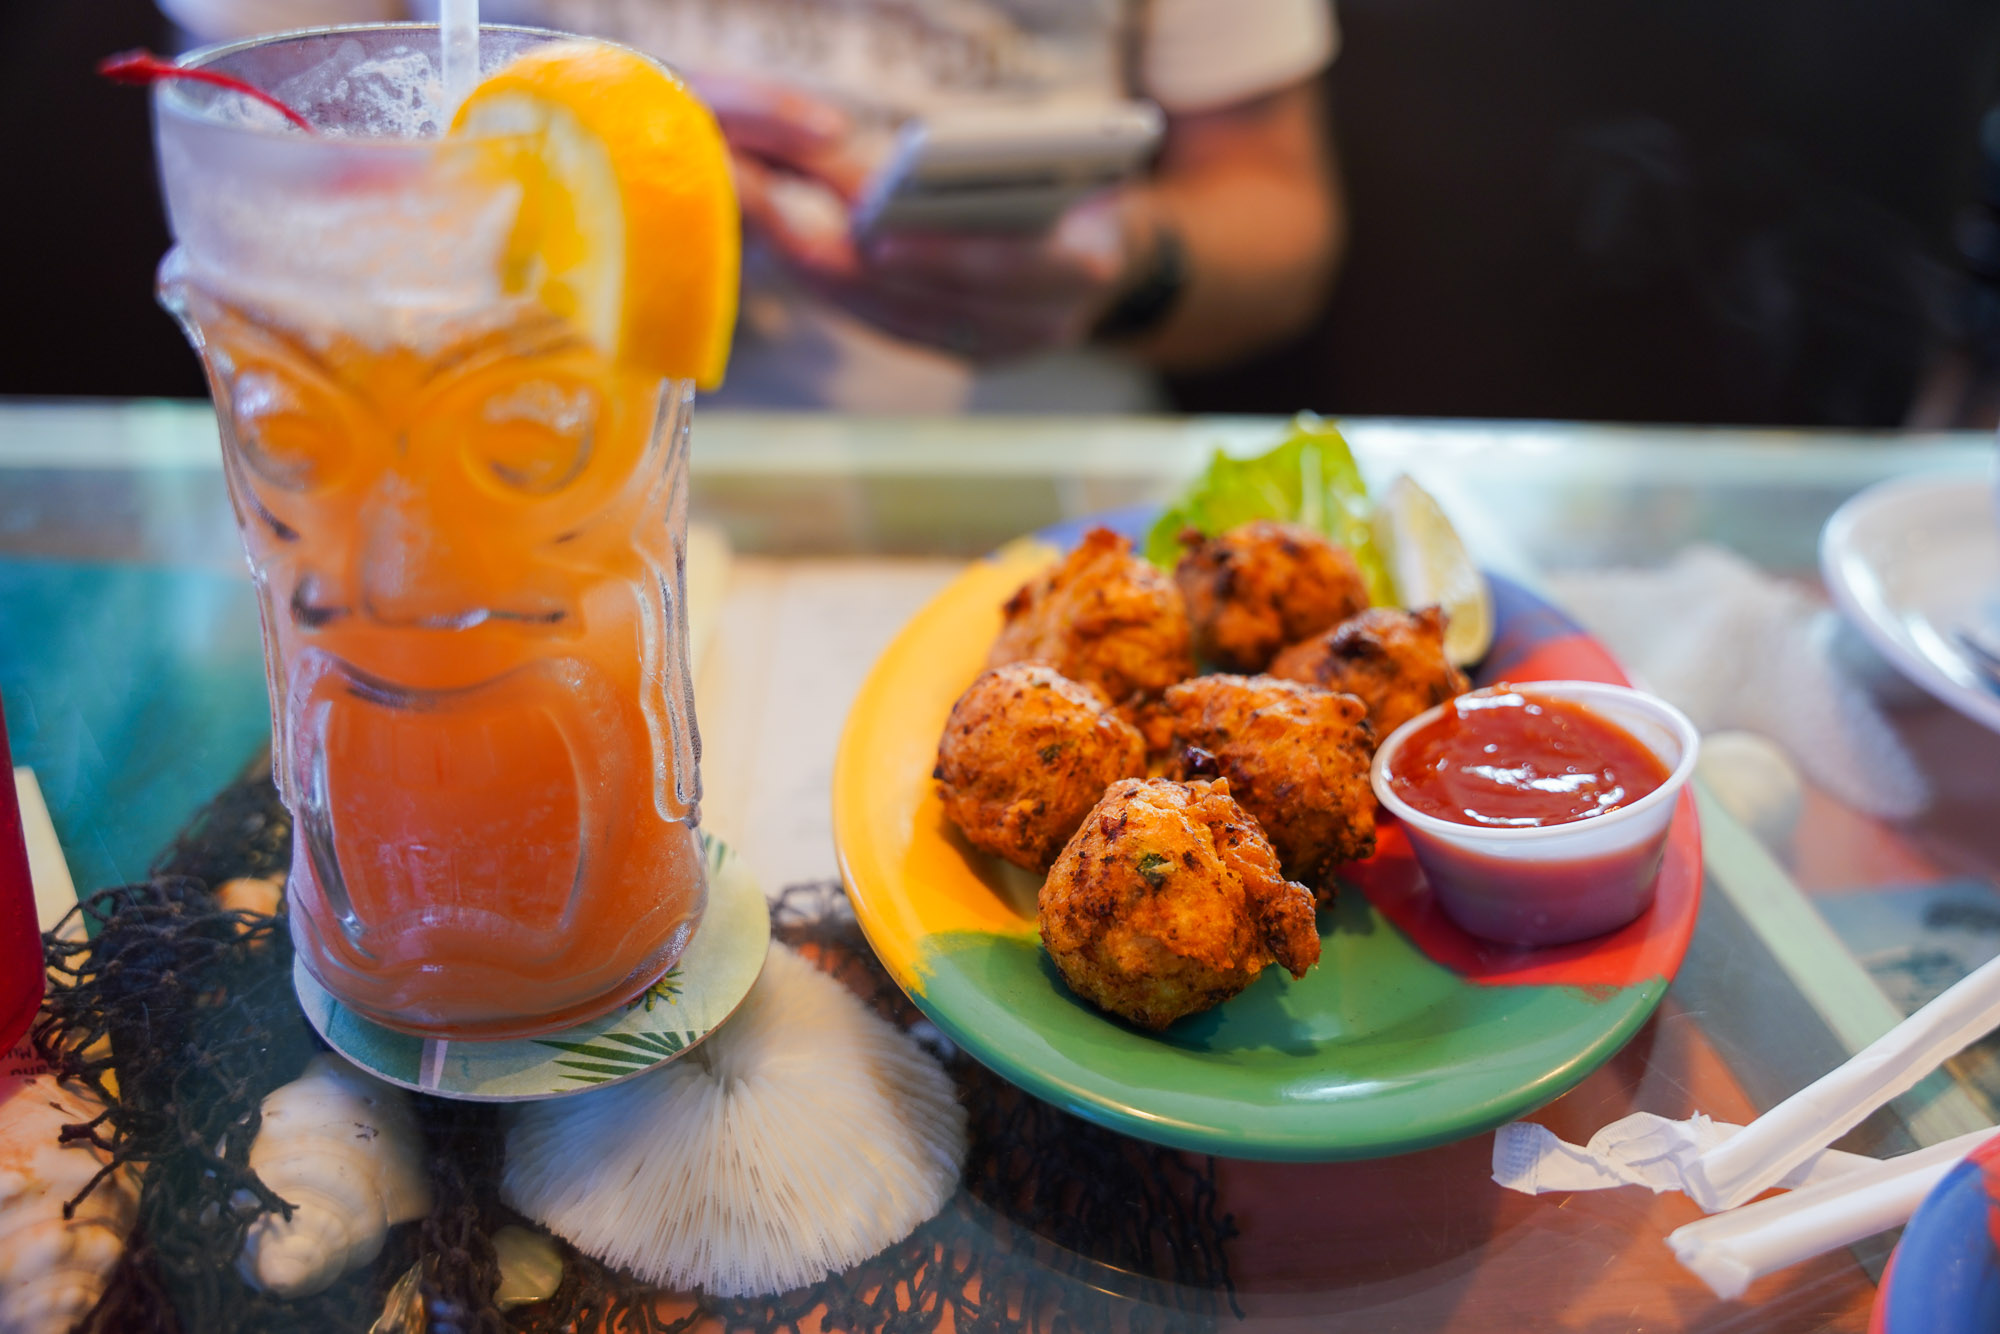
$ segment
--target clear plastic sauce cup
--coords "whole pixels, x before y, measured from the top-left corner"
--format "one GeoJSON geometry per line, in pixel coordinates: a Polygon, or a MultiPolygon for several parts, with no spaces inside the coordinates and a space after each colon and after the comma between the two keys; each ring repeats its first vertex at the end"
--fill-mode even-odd
{"type": "Polygon", "coordinates": [[[1475,694],[1511,692],[1532,701],[1567,701],[1632,737],[1658,760],[1668,776],[1658,787],[1629,803],[1586,818],[1524,827],[1495,827],[1447,820],[1414,808],[1396,791],[1391,779],[1406,742],[1457,705],[1455,700],[1433,708],[1402,725],[1379,746],[1370,772],[1373,788],[1382,805],[1402,823],[1442,911],[1466,932],[1497,943],[1533,947],[1562,944],[1610,932],[1635,919],[1651,905],[1674,809],[1697,760],[1699,733],[1683,713],[1661,699],[1628,687],[1585,681],[1545,681],[1493,687],[1475,694]]]}

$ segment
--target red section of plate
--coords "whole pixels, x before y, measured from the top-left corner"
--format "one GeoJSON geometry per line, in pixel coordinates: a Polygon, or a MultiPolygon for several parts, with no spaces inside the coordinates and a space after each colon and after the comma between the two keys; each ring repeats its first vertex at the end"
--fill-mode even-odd
{"type": "Polygon", "coordinates": [[[1534,647],[1508,665],[1503,679],[1514,682],[1546,680],[1582,680],[1628,686],[1632,684],[1616,661],[1600,643],[1586,636],[1579,634],[1550,640],[1534,647]]]}
{"type": "MultiPolygon", "coordinates": [[[[1526,986],[1626,987],[1674,974],[1693,934],[1701,884],[1700,834],[1693,794],[1684,790],[1677,807],[1652,908],[1616,932],[1567,945],[1537,949],[1511,947],[1481,940],[1452,923],[1437,905],[1400,825],[1385,814],[1380,816],[1377,854],[1368,861],[1341,867],[1340,880],[1357,888],[1432,960],[1479,984],[1526,986]]],[[[1492,658],[1505,660],[1480,674],[1479,683],[1581,680],[1630,685],[1623,669],[1601,644],[1580,632],[1553,636],[1515,652],[1498,642],[1492,658]]]]}
{"type": "Polygon", "coordinates": [[[1473,981],[1493,985],[1536,986],[1623,987],[1673,975],[1690,941],[1698,908],[1701,871],[1699,827],[1692,792],[1682,792],[1672,824],[1653,906],[1627,926],[1600,937],[1561,946],[1528,950],[1491,943],[1468,934],[1444,916],[1414,858],[1401,826],[1385,815],[1378,829],[1378,852],[1369,861],[1341,867],[1340,880],[1361,890],[1373,905],[1433,961],[1473,981]]]}

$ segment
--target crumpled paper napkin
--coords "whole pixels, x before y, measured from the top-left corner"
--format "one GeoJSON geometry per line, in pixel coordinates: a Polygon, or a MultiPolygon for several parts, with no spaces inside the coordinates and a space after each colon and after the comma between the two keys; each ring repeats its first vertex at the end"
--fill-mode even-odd
{"type": "MultiPolygon", "coordinates": [[[[1502,1187],[1529,1194],[1600,1189],[1630,1184],[1644,1186],[1656,1193],[1688,1190],[1686,1171],[1699,1156],[1739,1133],[1744,1128],[1698,1114],[1686,1120],[1675,1120],[1642,1111],[1603,1126],[1585,1145],[1568,1144],[1542,1125],[1524,1121],[1502,1126],[1496,1133],[1493,1154],[1493,1180],[1502,1187]]],[[[1788,1188],[1831,1179],[1876,1160],[1827,1148],[1811,1156],[1776,1184],[1788,1188]]]]}
{"type": "Polygon", "coordinates": [[[1882,818],[1903,819],[1919,813],[1930,800],[1926,780],[1866,689],[1834,648],[1837,616],[1793,584],[1767,575],[1742,557],[1714,545],[1696,544],[1657,569],[1616,569],[1549,576],[1547,584],[1555,599],[1614,653],[1638,682],[1681,708],[1704,734],[1733,728],[1761,734],[1778,743],[1811,781],[1857,810],[1882,818]]]}

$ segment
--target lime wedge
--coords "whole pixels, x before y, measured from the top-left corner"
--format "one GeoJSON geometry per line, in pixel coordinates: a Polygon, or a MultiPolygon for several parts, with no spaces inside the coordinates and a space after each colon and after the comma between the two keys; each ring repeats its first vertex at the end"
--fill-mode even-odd
{"type": "Polygon", "coordinates": [[[1494,626],[1492,599],[1486,580],[1436,500],[1406,475],[1398,475],[1378,501],[1373,518],[1377,543],[1386,554],[1402,604],[1412,609],[1434,604],[1441,606],[1448,617],[1444,646],[1447,658],[1459,667],[1478,661],[1491,645],[1494,626]]]}

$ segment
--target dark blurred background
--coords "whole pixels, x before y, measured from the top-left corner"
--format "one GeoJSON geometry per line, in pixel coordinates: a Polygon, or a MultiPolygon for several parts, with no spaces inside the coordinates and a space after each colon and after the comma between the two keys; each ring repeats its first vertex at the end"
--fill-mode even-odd
{"type": "Polygon", "coordinates": [[[171,48],[170,26],[150,0],[0,0],[0,123],[10,127],[0,175],[0,253],[7,269],[9,317],[0,338],[0,394],[133,396],[156,395],[201,396],[207,392],[197,362],[171,321],[152,301],[153,271],[168,242],[153,170],[146,97],[141,89],[108,85],[91,72],[102,56],[136,46],[171,48]]]}
{"type": "Polygon", "coordinates": [[[1342,0],[1343,49],[1331,79],[1353,231],[1346,271],[1321,327],[1297,346],[1239,373],[1181,387],[1186,407],[1232,409],[1272,397],[1343,412],[1832,425],[1968,422],[1984,413],[1994,325],[1990,299],[1960,250],[1968,242],[1988,277],[1995,254],[1978,135],[2000,71],[2000,4],[1960,0],[1342,0]]]}
{"type": "MultiPolygon", "coordinates": [[[[1999,145],[2000,1],[1909,0],[1344,0],[1331,98],[1354,232],[1344,275],[1324,317],[1309,335],[1250,366],[1174,386],[1188,408],[1858,426],[1991,424],[2000,338],[2000,156],[1999,145]]],[[[144,95],[91,77],[97,58],[130,45],[170,49],[174,39],[150,0],[0,0],[0,123],[12,125],[0,226],[13,309],[0,350],[0,394],[192,396],[205,392],[193,356],[151,298],[151,270],[167,245],[151,165],[144,95]]]]}

